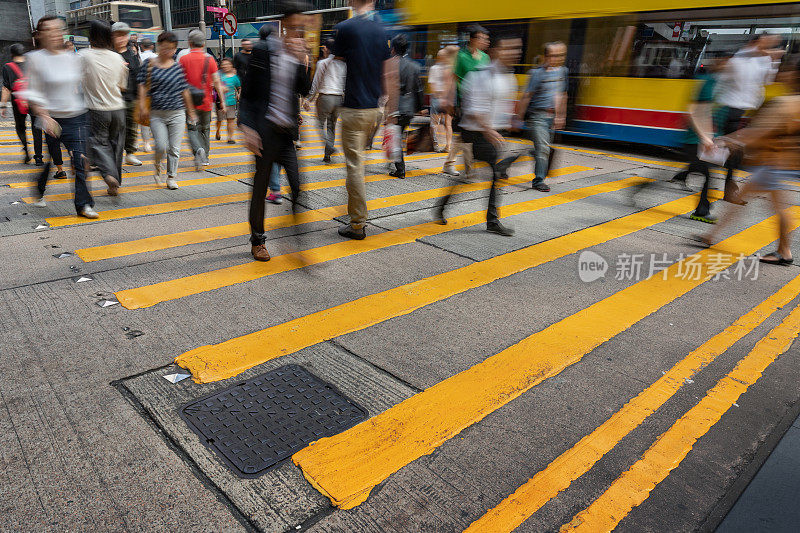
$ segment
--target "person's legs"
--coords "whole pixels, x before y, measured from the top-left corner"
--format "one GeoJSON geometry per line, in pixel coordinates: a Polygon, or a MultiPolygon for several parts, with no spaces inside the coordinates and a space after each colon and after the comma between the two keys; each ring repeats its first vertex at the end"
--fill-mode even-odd
{"type": "Polygon", "coordinates": [[[36,126],[36,122],[34,114],[29,114],[30,117],[32,133],[34,150],[34,159],[37,165],[41,165],[43,157],[43,131],[36,126]]]}
{"type": "Polygon", "coordinates": [[[270,192],[270,201],[274,201],[281,196],[281,186],[280,167],[277,163],[273,165],[272,170],[270,174],[268,187],[270,192]]]}
{"type": "Polygon", "coordinates": [[[179,162],[181,145],[185,129],[185,124],[184,115],[182,110],[167,111],[165,123],[168,134],[167,149],[167,179],[176,179],[179,162]]]}
{"type": "Polygon", "coordinates": [[[26,132],[26,123],[27,115],[19,113],[18,109],[12,104],[12,109],[16,133],[24,151],[25,164],[29,161],[30,157],[28,147],[26,132]]]}
{"type": "MultiPolygon", "coordinates": [[[[742,200],[740,196],[739,189],[733,178],[734,171],[741,166],[742,158],[737,151],[725,164],[727,170],[725,180],[724,195],[723,199],[731,203],[741,204],[742,200]]],[[[745,110],[727,107],[725,110],[726,115],[723,122],[723,134],[727,135],[738,130],[743,126],[742,120],[745,110]]]]}
{"type": "Polygon", "coordinates": [[[98,168],[100,173],[103,177],[110,176],[116,178],[116,162],[112,149],[110,137],[111,133],[111,112],[107,111],[103,111],[89,110],[88,114],[89,130],[89,138],[88,153],[93,164],[98,168]]]}
{"type": "Polygon", "coordinates": [[[122,182],[122,163],[126,130],[125,110],[121,109],[111,112],[111,125],[109,135],[111,150],[113,157],[115,174],[113,175],[121,185],[122,182]]]}
{"type": "Polygon", "coordinates": [[[268,182],[276,157],[279,140],[273,131],[266,124],[261,127],[260,133],[263,147],[261,156],[255,156],[255,171],[253,179],[253,187],[249,210],[249,222],[251,230],[250,242],[254,246],[264,245],[265,241],[264,219],[265,203],[268,182]]]}
{"type": "Polygon", "coordinates": [[[301,192],[300,187],[300,178],[296,147],[291,136],[288,135],[279,137],[280,141],[276,143],[278,148],[275,161],[284,168],[291,192],[292,212],[296,214],[299,204],[300,196],[301,192]]]}
{"type": "Polygon", "coordinates": [[[347,170],[346,187],[348,195],[348,212],[350,216],[350,224],[353,230],[362,230],[367,218],[367,213],[363,159],[363,151],[366,142],[379,113],[377,109],[362,110],[347,108],[341,108],[340,113],[342,121],[342,141],[347,170]]]}
{"type": "Polygon", "coordinates": [[[548,113],[544,112],[533,112],[528,121],[528,127],[531,134],[531,139],[534,144],[534,156],[535,160],[534,169],[534,184],[543,182],[547,175],[550,150],[550,142],[552,134],[553,117],[548,113]]]}
{"type": "Polygon", "coordinates": [[[786,259],[793,258],[791,247],[791,239],[790,239],[792,223],[791,210],[790,212],[791,201],[784,190],[776,189],[771,191],[770,199],[774,210],[779,220],[779,239],[777,252],[782,257],[786,259]]]}
{"type": "Polygon", "coordinates": [[[150,116],[150,131],[152,135],[154,147],[154,154],[155,176],[156,183],[160,183],[160,177],[163,171],[162,164],[164,158],[166,154],[169,143],[169,129],[167,125],[167,118],[170,112],[158,110],[152,110],[150,116]]]}
{"type": "Polygon", "coordinates": [[[75,174],[74,201],[76,210],[80,215],[86,208],[94,207],[94,202],[86,183],[86,141],[88,132],[87,121],[87,113],[75,117],[57,120],[62,129],[61,140],[71,155],[72,164],[75,174]]]}
{"type": "Polygon", "coordinates": [[[63,171],[63,159],[61,149],[61,143],[59,139],[51,136],[45,133],[45,141],[48,148],[48,152],[53,164],[57,167],[59,171],[63,171]]]}
{"type": "Polygon", "coordinates": [[[205,152],[205,163],[209,162],[208,161],[210,150],[210,133],[211,115],[211,111],[202,111],[198,113],[200,138],[205,152]]]}
{"type": "Polygon", "coordinates": [[[134,110],[136,105],[136,101],[125,101],[125,131],[124,150],[130,157],[137,152],[138,125],[134,120],[134,110]]]}
{"type": "Polygon", "coordinates": [[[451,149],[452,145],[453,136],[452,123],[452,116],[447,113],[443,114],[444,119],[445,141],[446,139],[445,151],[449,153],[451,149]]]}
{"type": "Polygon", "coordinates": [[[497,223],[499,219],[497,205],[496,185],[497,181],[497,150],[494,145],[485,138],[482,133],[464,130],[462,137],[465,142],[470,142],[475,159],[479,160],[487,163],[491,169],[492,185],[490,189],[487,213],[487,224],[497,223]]]}
{"type": "Polygon", "coordinates": [[[413,117],[401,115],[398,119],[398,124],[400,128],[401,143],[400,160],[394,163],[396,171],[390,174],[404,179],[405,175],[405,167],[404,154],[405,152],[404,141],[406,137],[406,131],[413,117]]]}
{"type": "Polygon", "coordinates": [[[186,116],[186,127],[190,146],[193,156],[197,156],[198,150],[203,149],[204,145],[199,130],[199,126],[200,120],[199,115],[203,112],[197,111],[198,121],[195,123],[190,123],[188,113],[186,116]]]}

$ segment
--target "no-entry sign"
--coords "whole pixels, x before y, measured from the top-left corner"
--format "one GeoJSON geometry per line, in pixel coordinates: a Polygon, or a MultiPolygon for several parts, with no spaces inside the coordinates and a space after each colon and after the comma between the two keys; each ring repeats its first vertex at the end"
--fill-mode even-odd
{"type": "Polygon", "coordinates": [[[222,25],[223,29],[228,36],[232,36],[237,32],[238,22],[234,14],[228,11],[223,17],[222,21],[222,25]]]}

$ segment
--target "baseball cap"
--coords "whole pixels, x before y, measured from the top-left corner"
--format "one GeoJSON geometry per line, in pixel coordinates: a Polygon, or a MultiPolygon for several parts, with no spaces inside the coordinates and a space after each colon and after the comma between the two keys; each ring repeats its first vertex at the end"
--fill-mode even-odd
{"type": "Polygon", "coordinates": [[[123,22],[115,22],[112,26],[111,31],[114,33],[130,33],[131,29],[127,23],[123,22]]]}

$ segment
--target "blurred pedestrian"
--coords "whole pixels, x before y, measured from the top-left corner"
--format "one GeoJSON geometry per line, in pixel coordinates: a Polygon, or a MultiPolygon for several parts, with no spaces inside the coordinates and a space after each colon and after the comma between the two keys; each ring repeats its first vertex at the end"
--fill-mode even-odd
{"type": "MultiPolygon", "coordinates": [[[[145,38],[139,43],[141,51],[140,56],[142,66],[146,60],[154,58],[157,55],[154,50],[154,42],[148,38],[145,38]]],[[[152,148],[150,141],[152,138],[152,133],[149,126],[142,126],[140,128],[141,135],[143,142],[143,150],[146,152],[150,152],[152,148]]]]}
{"type": "MultiPolygon", "coordinates": [[[[549,171],[551,144],[555,130],[563,128],[565,124],[567,93],[567,70],[564,65],[567,49],[564,43],[558,41],[545,44],[544,49],[544,62],[540,67],[531,69],[527,85],[519,104],[519,118],[525,120],[533,143],[535,160],[532,187],[540,192],[549,192],[550,188],[544,181],[549,171]]],[[[500,163],[500,177],[507,178],[506,171],[510,163],[507,159],[500,163]]]]}
{"type": "Polygon", "coordinates": [[[4,65],[2,69],[2,98],[0,102],[4,118],[8,117],[5,110],[11,107],[15,125],[15,130],[23,149],[24,155],[23,161],[26,165],[32,158],[37,166],[43,166],[42,143],[42,131],[36,127],[34,117],[23,94],[28,81],[25,75],[25,49],[22,44],[16,43],[10,46],[9,50],[12,60],[4,65]],[[26,125],[26,118],[30,116],[33,144],[33,155],[30,154],[27,140],[26,125]]]}
{"type": "MultiPolygon", "coordinates": [[[[475,70],[481,66],[489,64],[490,60],[485,51],[489,45],[489,33],[487,29],[479,25],[475,24],[468,28],[469,40],[465,48],[461,49],[457,54],[454,69],[456,85],[455,114],[461,116],[461,88],[466,75],[475,70]]],[[[466,175],[470,174],[472,163],[472,148],[469,143],[461,142],[461,134],[456,134],[452,143],[452,147],[443,168],[443,173],[458,177],[459,173],[454,167],[458,153],[463,153],[466,175]]],[[[454,129],[460,129],[457,123],[454,129]]]]}
{"type": "MultiPolygon", "coordinates": [[[[764,86],[772,82],[777,72],[784,50],[780,48],[780,36],[764,32],[754,37],[749,44],[737,52],[726,64],[725,68],[719,75],[718,85],[716,89],[716,103],[721,106],[718,114],[723,134],[728,135],[744,126],[744,117],[746,113],[758,109],[764,101],[764,86]]],[[[728,169],[726,177],[724,200],[732,203],[741,204],[737,186],[733,179],[733,174],[740,162],[733,157],[726,165],[728,169]]]]}
{"type": "MultiPolygon", "coordinates": [[[[499,222],[496,187],[498,178],[497,165],[499,155],[504,149],[505,140],[500,132],[512,128],[515,117],[514,109],[518,88],[512,67],[518,62],[521,55],[522,40],[518,36],[502,35],[494,35],[491,49],[492,61],[489,66],[479,68],[469,73],[462,83],[461,92],[462,103],[461,134],[463,142],[471,144],[474,157],[487,163],[491,169],[492,184],[490,189],[487,213],[487,231],[505,236],[512,236],[515,231],[499,222]]],[[[453,187],[436,207],[435,219],[438,223],[446,224],[445,209],[453,191],[453,187]]]]}
{"type": "Polygon", "coordinates": [[[154,179],[157,184],[161,183],[162,170],[162,161],[165,155],[167,159],[167,173],[166,186],[170,189],[178,189],[176,178],[182,140],[185,129],[187,114],[190,120],[196,123],[197,119],[183,69],[174,58],[177,47],[178,39],[174,33],[165,31],[157,37],[157,57],[146,60],[137,79],[139,95],[140,117],[149,121],[155,144],[155,170],[154,179]]]}
{"type": "MultiPolygon", "coordinates": [[[[424,91],[420,76],[421,67],[407,56],[409,45],[408,38],[403,34],[399,34],[391,40],[391,50],[393,55],[398,58],[399,88],[398,113],[398,123],[403,139],[406,129],[410,124],[414,116],[422,111],[424,96],[424,91]]],[[[403,146],[401,142],[400,160],[394,163],[396,169],[388,174],[392,176],[403,179],[405,178],[405,167],[403,146]]]]}
{"type": "Polygon", "coordinates": [[[363,157],[365,147],[375,125],[380,118],[379,100],[383,95],[394,96],[386,105],[387,121],[396,123],[397,60],[390,61],[389,39],[377,13],[374,0],[351,0],[353,17],[336,25],[334,56],[342,59],[346,65],[345,94],[340,112],[342,140],[347,169],[346,187],[348,195],[348,209],[350,223],[338,229],[341,236],[353,239],[364,239],[367,212],[363,157]]]}
{"type": "Polygon", "coordinates": [[[122,179],[122,159],[126,128],[125,105],[122,93],[128,86],[128,70],[122,57],[113,50],[111,27],[105,20],[91,20],[89,31],[89,48],[81,51],[85,97],[88,109],[89,135],[89,155],[92,162],[98,169],[107,186],[109,195],[116,196],[122,179]]]}
{"type": "Polygon", "coordinates": [[[307,111],[311,107],[308,105],[316,100],[316,112],[317,120],[325,145],[323,163],[330,164],[332,156],[336,154],[335,145],[335,132],[340,108],[343,100],[346,71],[346,64],[333,56],[334,39],[327,39],[321,48],[324,58],[318,61],[310,93],[305,105],[307,111]]]}
{"type": "Polygon", "coordinates": [[[125,102],[126,116],[125,152],[124,163],[135,166],[141,166],[142,162],[134,155],[137,150],[138,125],[134,120],[134,110],[137,104],[136,100],[138,92],[136,82],[140,66],[140,60],[138,52],[130,44],[130,26],[123,22],[117,22],[112,25],[112,31],[115,49],[123,58],[129,71],[128,78],[128,86],[122,94],[125,102]]]}
{"type": "MultiPolygon", "coordinates": [[[[785,266],[793,263],[790,235],[793,224],[791,213],[793,202],[788,190],[792,186],[785,182],[800,179],[800,64],[792,64],[785,73],[781,73],[781,80],[790,90],[790,94],[772,99],[755,115],[748,127],[721,139],[734,150],[743,150],[745,157],[745,163],[751,172],[750,178],[741,191],[742,198],[748,198],[752,193],[767,192],[778,219],[778,249],[761,257],[760,262],[785,266]]],[[[741,208],[730,207],[730,216],[720,218],[720,223],[701,239],[708,244],[714,243],[725,228],[733,223],[735,213],[741,208]]]]}
{"type": "Polygon", "coordinates": [[[233,66],[239,79],[242,80],[245,78],[247,72],[247,68],[251,56],[253,45],[252,41],[247,38],[241,39],[241,46],[240,51],[235,54],[233,58],[233,66]]]}
{"type": "MultiPolygon", "coordinates": [[[[220,95],[224,94],[224,89],[220,80],[216,61],[211,55],[205,52],[206,36],[200,31],[196,29],[189,32],[188,39],[190,51],[178,60],[185,71],[187,83],[203,92],[203,98],[201,103],[195,105],[197,121],[188,123],[188,135],[195,162],[195,170],[200,171],[204,165],[209,165],[211,112],[213,103],[212,88],[220,95]]],[[[225,104],[221,101],[220,108],[223,114],[227,113],[225,104]]]]}
{"type": "Polygon", "coordinates": [[[299,98],[307,95],[311,85],[310,73],[308,69],[304,38],[306,18],[303,13],[309,6],[298,1],[288,0],[282,8],[281,36],[271,36],[254,46],[242,88],[240,104],[240,122],[245,144],[255,155],[255,169],[249,213],[251,253],[256,261],[268,261],[271,257],[265,245],[264,213],[268,182],[273,171],[273,164],[277,163],[284,168],[291,188],[293,214],[299,208],[300,179],[296,148],[294,143],[299,137],[299,98]]]}
{"type": "MultiPolygon", "coordinates": [[[[61,19],[50,15],[40,18],[37,24],[37,38],[42,48],[27,55],[28,99],[34,114],[47,134],[63,143],[69,152],[75,173],[74,192],[74,204],[78,215],[95,220],[99,215],[93,208],[94,202],[86,183],[86,162],[87,114],[84,99],[81,60],[77,54],[67,53],[64,49],[64,24],[61,19]]],[[[38,178],[37,189],[39,200],[33,204],[38,207],[47,206],[44,198],[50,167],[46,165],[38,178]]]]}
{"type": "Polygon", "coordinates": [[[436,142],[436,151],[450,152],[452,148],[453,131],[452,126],[452,113],[455,94],[455,79],[453,69],[458,48],[450,46],[440,49],[437,53],[436,63],[430,67],[428,75],[428,83],[432,91],[430,108],[430,112],[433,123],[440,128],[434,128],[439,137],[437,129],[442,128],[444,137],[444,144],[438,138],[436,142]]]}
{"type": "Polygon", "coordinates": [[[220,77],[225,89],[224,99],[226,112],[224,116],[227,123],[227,144],[235,144],[234,138],[234,134],[236,127],[238,104],[240,94],[241,84],[240,80],[233,66],[233,61],[229,58],[224,58],[221,63],[222,73],[220,77]]]}

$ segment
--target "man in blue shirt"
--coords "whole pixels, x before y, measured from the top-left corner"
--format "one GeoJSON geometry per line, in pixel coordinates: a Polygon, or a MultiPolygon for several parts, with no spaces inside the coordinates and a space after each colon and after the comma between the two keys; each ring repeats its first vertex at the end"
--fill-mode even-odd
{"type": "Polygon", "coordinates": [[[535,162],[533,188],[542,192],[550,192],[550,187],[543,182],[549,171],[550,146],[555,129],[563,128],[565,121],[567,94],[567,69],[563,66],[566,58],[566,46],[561,42],[553,42],[545,45],[545,59],[543,65],[529,72],[529,80],[519,106],[520,119],[527,118],[527,127],[534,145],[535,162]]]}
{"type": "MultiPolygon", "coordinates": [[[[343,103],[340,112],[342,127],[341,135],[347,170],[346,188],[348,193],[348,211],[351,223],[338,229],[339,235],[353,239],[364,239],[367,214],[363,160],[364,148],[373,127],[380,119],[379,99],[389,92],[384,90],[384,79],[387,75],[388,65],[393,65],[396,79],[396,61],[390,62],[389,38],[374,10],[374,0],[351,0],[354,16],[335,26],[336,34],[333,53],[336,58],[345,62],[347,71],[343,103]]],[[[395,121],[396,100],[386,104],[388,120],[395,121]]],[[[393,86],[397,87],[396,80],[393,86]]]]}

